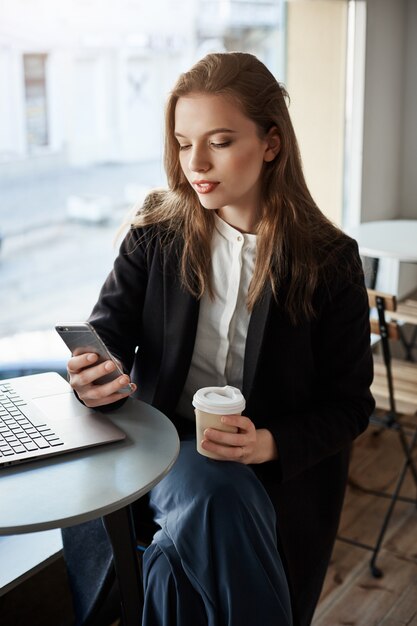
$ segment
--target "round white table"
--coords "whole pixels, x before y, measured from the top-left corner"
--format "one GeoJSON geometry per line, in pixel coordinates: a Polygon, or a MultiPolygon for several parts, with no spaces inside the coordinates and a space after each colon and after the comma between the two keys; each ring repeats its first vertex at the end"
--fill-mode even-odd
{"type": "Polygon", "coordinates": [[[351,228],[347,231],[350,236],[357,240],[360,252],[362,256],[374,258],[392,258],[402,262],[417,263],[417,219],[415,220],[391,220],[367,222],[351,228]]]}
{"type": "Polygon", "coordinates": [[[75,525],[101,516],[113,547],[115,569],[118,579],[125,626],[137,625],[142,604],[140,576],[135,553],[135,539],[130,514],[129,505],[146,493],[166,475],[176,460],[179,450],[179,440],[176,429],[169,419],[156,409],[140,401],[128,399],[123,407],[106,415],[128,435],[124,441],[54,457],[44,460],[2,469],[0,476],[0,535],[12,535],[75,525]]]}
{"type": "MultiPolygon", "coordinates": [[[[350,236],[357,240],[360,254],[371,259],[372,269],[372,277],[367,285],[372,289],[376,289],[377,283],[378,271],[381,259],[391,259],[387,263],[394,264],[398,290],[401,263],[417,263],[417,220],[397,220],[375,221],[364,223],[352,228],[347,231],[350,236]]],[[[409,341],[400,330],[400,338],[405,351],[405,359],[414,361],[412,353],[417,337],[417,326],[409,341]]],[[[383,292],[389,290],[382,287],[383,292]]],[[[411,286],[416,283],[410,282],[411,286]]]]}

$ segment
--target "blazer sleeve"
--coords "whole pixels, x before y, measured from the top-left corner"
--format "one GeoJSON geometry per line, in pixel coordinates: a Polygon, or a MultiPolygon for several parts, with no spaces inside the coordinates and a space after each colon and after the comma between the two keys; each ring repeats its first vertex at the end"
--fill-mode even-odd
{"type": "MultiPolygon", "coordinates": [[[[373,361],[370,343],[369,311],[367,293],[361,271],[353,276],[339,275],[328,288],[322,290],[320,298],[322,302],[321,310],[313,325],[312,339],[315,358],[314,387],[310,403],[303,410],[282,415],[279,419],[271,420],[269,427],[277,444],[282,482],[293,478],[331,455],[335,454],[347,446],[366,429],[375,404],[370,389],[373,377],[373,361]]],[[[357,261],[359,257],[356,242],[352,260],[357,261]]]]}

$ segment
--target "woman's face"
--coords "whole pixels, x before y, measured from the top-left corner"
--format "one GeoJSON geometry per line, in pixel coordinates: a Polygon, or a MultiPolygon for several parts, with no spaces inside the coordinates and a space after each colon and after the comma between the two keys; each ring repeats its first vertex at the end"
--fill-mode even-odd
{"type": "Polygon", "coordinates": [[[263,139],[259,137],[255,123],[244,114],[238,106],[225,96],[197,93],[179,98],[175,111],[175,134],[178,141],[180,164],[185,176],[197,194],[202,205],[207,209],[217,209],[220,216],[236,228],[249,232],[256,224],[261,201],[261,173],[265,162],[273,160],[277,151],[274,146],[279,140],[276,133],[268,133],[263,139]]]}

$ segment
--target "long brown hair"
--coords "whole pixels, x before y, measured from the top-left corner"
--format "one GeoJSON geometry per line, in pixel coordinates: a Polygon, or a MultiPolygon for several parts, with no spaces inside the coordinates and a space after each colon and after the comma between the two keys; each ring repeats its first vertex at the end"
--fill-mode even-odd
{"type": "Polygon", "coordinates": [[[262,175],[262,196],[261,216],[257,226],[257,249],[254,273],[248,292],[247,305],[251,311],[269,283],[278,302],[286,292],[282,303],[294,324],[301,319],[314,317],[313,295],[319,281],[321,270],[332,263],[332,257],[347,238],[321,213],[310,194],[304,178],[298,145],[287,107],[288,94],[262,62],[251,54],[239,52],[209,54],[180,76],[167,101],[165,119],[165,145],[164,162],[169,187],[168,191],[150,194],[145,202],[144,209],[134,218],[133,227],[159,223],[166,232],[180,236],[183,241],[181,264],[181,277],[183,285],[199,299],[207,288],[211,294],[211,277],[210,243],[214,226],[213,212],[203,208],[181,169],[178,143],[175,137],[175,108],[179,98],[192,93],[220,94],[232,99],[257,126],[259,135],[263,137],[274,125],[278,130],[281,144],[279,153],[272,162],[265,163],[262,175]],[[280,291],[280,287],[285,284],[287,289],[280,291]]]}

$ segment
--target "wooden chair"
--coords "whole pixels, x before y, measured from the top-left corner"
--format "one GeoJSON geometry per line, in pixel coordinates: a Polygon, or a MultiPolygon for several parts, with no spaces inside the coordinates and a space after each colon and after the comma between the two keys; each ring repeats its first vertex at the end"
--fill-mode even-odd
{"type": "Polygon", "coordinates": [[[368,295],[371,312],[375,309],[378,317],[374,318],[371,313],[371,332],[381,337],[382,356],[374,355],[374,378],[372,390],[378,408],[387,410],[387,423],[392,420],[397,421],[400,414],[414,414],[417,410],[417,366],[408,360],[404,360],[392,358],[390,340],[402,340],[403,333],[402,328],[403,323],[413,324],[417,331],[417,306],[415,316],[405,302],[398,305],[395,296],[368,289],[368,295]],[[385,313],[388,312],[389,320],[385,313]]]}
{"type": "Polygon", "coordinates": [[[417,350],[417,300],[412,298],[407,298],[397,303],[396,310],[390,313],[390,318],[398,321],[398,329],[401,342],[405,351],[405,357],[407,360],[415,362],[413,354],[413,350],[417,350]],[[408,340],[403,330],[403,325],[408,324],[414,326],[411,336],[408,340]]]}
{"type": "MultiPolygon", "coordinates": [[[[401,317],[398,310],[395,296],[368,289],[369,304],[371,311],[371,332],[380,336],[382,356],[374,355],[374,379],[371,389],[376,401],[376,410],[370,421],[381,428],[392,430],[398,437],[404,455],[394,490],[391,494],[366,488],[355,483],[355,487],[367,493],[387,498],[390,502],[381,526],[376,543],[372,546],[341,537],[338,538],[371,551],[370,569],[374,577],[382,577],[382,572],[375,564],[392,514],[397,501],[405,501],[417,504],[417,500],[400,496],[400,490],[407,472],[410,471],[417,487],[417,468],[412,456],[417,440],[417,423],[412,421],[410,417],[417,414],[417,364],[392,358],[390,342],[402,338],[399,330],[401,317]],[[376,310],[376,319],[372,315],[372,310],[376,310]],[[389,319],[385,316],[388,311],[389,319]]],[[[417,325],[417,319],[408,314],[406,321],[417,325]]]]}

